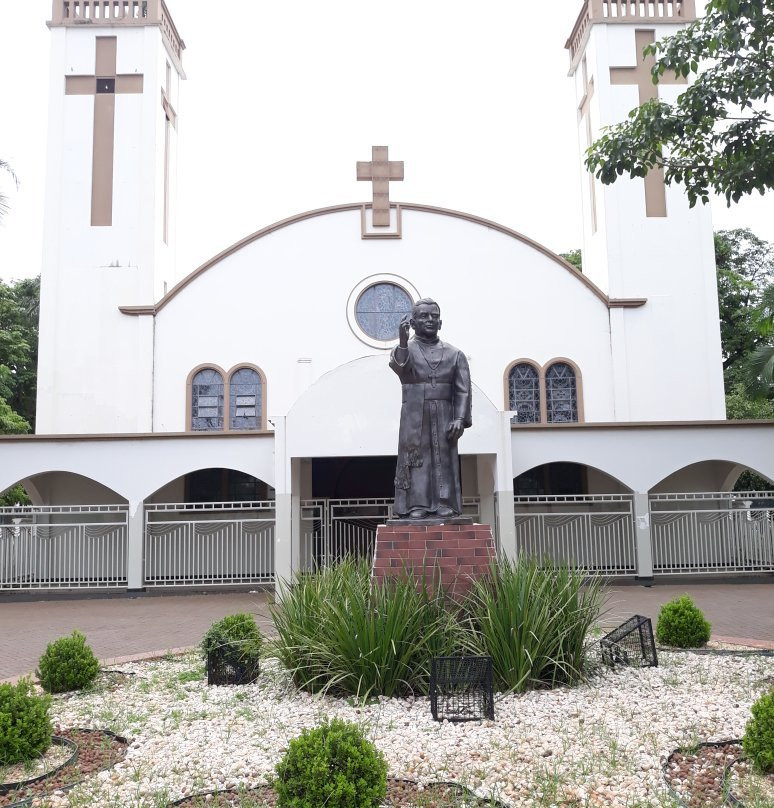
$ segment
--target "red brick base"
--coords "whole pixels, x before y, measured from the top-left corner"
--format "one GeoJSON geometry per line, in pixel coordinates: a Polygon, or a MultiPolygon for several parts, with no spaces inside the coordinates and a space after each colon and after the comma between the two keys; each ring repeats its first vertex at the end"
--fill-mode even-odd
{"type": "Polygon", "coordinates": [[[487,573],[496,553],[490,525],[474,524],[470,525],[400,525],[392,526],[380,525],[377,529],[373,566],[373,577],[379,580],[413,574],[420,586],[423,581],[430,585],[435,584],[438,574],[443,590],[452,595],[462,594],[470,588],[472,580],[487,573]]]}

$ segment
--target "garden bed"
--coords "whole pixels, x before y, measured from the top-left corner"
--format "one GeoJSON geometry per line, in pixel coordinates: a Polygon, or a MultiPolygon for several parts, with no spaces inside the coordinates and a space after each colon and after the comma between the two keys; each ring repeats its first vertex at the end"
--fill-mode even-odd
{"type": "Polygon", "coordinates": [[[7,808],[16,805],[27,805],[33,799],[61,790],[66,790],[96,773],[110,768],[124,758],[128,743],[126,739],[106,731],[90,729],[67,729],[57,731],[57,736],[69,742],[78,754],[63,766],[54,767],[52,771],[33,782],[22,783],[18,787],[0,795],[0,806],[7,808]]]}
{"type": "Polygon", "coordinates": [[[495,720],[460,724],[432,721],[428,697],[358,700],[310,694],[298,689],[276,659],[263,659],[258,681],[246,686],[208,687],[202,659],[195,654],[123,666],[131,675],[117,691],[101,689],[65,699],[55,697],[51,711],[58,724],[106,727],[133,738],[126,757],[106,773],[89,779],[73,793],[80,807],[153,808],[204,791],[250,789],[264,786],[291,739],[328,716],[355,722],[385,755],[391,778],[417,780],[424,788],[424,800],[431,796],[430,782],[459,782],[484,799],[494,797],[504,805],[537,808],[549,805],[659,808],[670,804],[661,767],[670,750],[707,738],[741,737],[754,700],[770,686],[774,663],[770,657],[708,656],[662,652],[658,669],[598,669],[580,686],[495,697],[495,720]]]}

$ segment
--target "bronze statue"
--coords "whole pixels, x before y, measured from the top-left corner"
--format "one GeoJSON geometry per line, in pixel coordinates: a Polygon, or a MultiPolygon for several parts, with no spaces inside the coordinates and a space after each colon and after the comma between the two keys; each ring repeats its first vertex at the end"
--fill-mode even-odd
{"type": "Polygon", "coordinates": [[[394,516],[399,519],[418,520],[446,520],[460,517],[462,510],[461,482],[457,443],[466,428],[471,426],[471,385],[469,368],[465,354],[437,337],[441,327],[440,308],[435,301],[425,298],[414,303],[410,319],[405,317],[399,328],[399,344],[391,351],[390,366],[402,382],[402,401],[396,474],[394,516]],[[409,341],[409,328],[414,328],[414,337],[409,341]]]}

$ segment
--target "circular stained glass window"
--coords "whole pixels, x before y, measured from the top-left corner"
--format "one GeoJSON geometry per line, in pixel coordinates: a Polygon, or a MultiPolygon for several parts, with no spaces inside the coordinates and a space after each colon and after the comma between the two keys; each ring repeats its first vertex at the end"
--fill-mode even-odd
{"type": "Polygon", "coordinates": [[[411,312],[413,303],[411,298],[405,290],[396,284],[384,282],[371,285],[360,294],[355,305],[355,317],[358,325],[366,335],[377,340],[387,341],[396,339],[398,335],[398,327],[402,319],[411,312]]]}

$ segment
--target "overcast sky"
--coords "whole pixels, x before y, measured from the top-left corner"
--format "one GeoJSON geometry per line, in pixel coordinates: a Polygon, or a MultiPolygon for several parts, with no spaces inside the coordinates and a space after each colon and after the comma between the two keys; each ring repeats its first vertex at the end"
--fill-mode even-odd
{"type": "MultiPolygon", "coordinates": [[[[187,49],[182,57],[187,77],[178,111],[180,137],[178,233],[178,277],[183,277],[207,259],[251,232],[292,214],[337,203],[370,200],[370,184],[355,182],[355,162],[370,159],[372,145],[389,145],[391,158],[405,161],[405,181],[391,185],[391,200],[431,204],[465,211],[500,222],[559,252],[581,246],[579,153],[576,138],[575,101],[564,44],[582,4],[579,0],[393,0],[389,3],[360,0],[281,0],[166,0],[187,49]]],[[[37,275],[40,268],[46,133],[51,0],[3,2],[0,30],[0,157],[12,165],[20,181],[18,190],[2,178],[12,208],[0,228],[0,279],[37,275]]],[[[715,229],[748,226],[762,237],[774,242],[774,196],[746,201],[729,211],[721,201],[713,205],[715,229]]]]}

